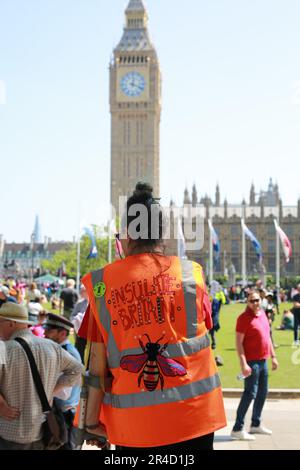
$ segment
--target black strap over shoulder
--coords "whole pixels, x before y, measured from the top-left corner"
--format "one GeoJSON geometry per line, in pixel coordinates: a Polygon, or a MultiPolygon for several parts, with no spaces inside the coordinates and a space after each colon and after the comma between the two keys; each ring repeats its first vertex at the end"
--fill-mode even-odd
{"type": "Polygon", "coordinates": [[[34,357],[30,348],[27,342],[22,338],[14,338],[23,348],[28,358],[33,378],[38,395],[42,406],[43,413],[48,412],[51,410],[44,388],[34,357]]]}

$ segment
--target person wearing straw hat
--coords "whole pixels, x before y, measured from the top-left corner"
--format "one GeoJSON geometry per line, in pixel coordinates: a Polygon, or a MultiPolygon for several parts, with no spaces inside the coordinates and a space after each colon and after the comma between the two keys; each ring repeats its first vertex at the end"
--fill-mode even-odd
{"type": "Polygon", "coordinates": [[[0,434],[0,450],[44,450],[44,445],[42,439],[42,424],[45,419],[33,379],[29,363],[23,347],[14,339],[19,338],[27,342],[32,352],[38,368],[48,401],[51,405],[53,396],[65,387],[71,387],[78,381],[83,370],[82,364],[74,358],[59,345],[52,341],[34,336],[28,327],[34,323],[29,320],[27,308],[21,305],[7,302],[0,307],[0,434]],[[1,414],[1,403],[4,399],[3,411],[1,414]]]}

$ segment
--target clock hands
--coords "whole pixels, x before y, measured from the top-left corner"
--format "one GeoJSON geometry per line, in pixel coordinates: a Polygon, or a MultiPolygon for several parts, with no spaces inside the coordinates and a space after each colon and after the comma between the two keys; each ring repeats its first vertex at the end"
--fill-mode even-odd
{"type": "Polygon", "coordinates": [[[145,88],[144,77],[140,76],[136,76],[134,73],[130,73],[124,77],[123,84],[125,94],[127,94],[131,96],[137,96],[141,94],[144,90],[145,88]],[[125,90],[127,87],[127,93],[125,90]]]}

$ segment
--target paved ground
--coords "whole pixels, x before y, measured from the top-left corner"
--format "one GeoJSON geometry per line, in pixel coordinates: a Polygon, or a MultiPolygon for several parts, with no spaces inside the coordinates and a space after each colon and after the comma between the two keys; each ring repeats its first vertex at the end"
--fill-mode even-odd
{"type": "MultiPolygon", "coordinates": [[[[300,450],[300,399],[271,399],[266,402],[263,413],[263,421],[266,427],[270,428],[273,432],[272,436],[264,436],[256,435],[255,441],[249,442],[236,441],[231,439],[230,433],[234,423],[239,399],[233,398],[225,398],[225,404],[228,423],[226,428],[217,432],[215,438],[215,450],[300,450]]],[[[249,431],[251,415],[251,409],[247,413],[245,429],[249,431]]]]}
{"type": "MultiPolygon", "coordinates": [[[[263,415],[263,421],[265,425],[273,431],[272,436],[261,436],[257,435],[255,441],[251,442],[245,442],[233,440],[230,436],[231,429],[232,429],[239,401],[237,398],[225,398],[225,404],[228,423],[227,427],[217,432],[215,438],[215,450],[300,450],[300,399],[271,399],[266,402],[263,415]]],[[[248,430],[250,425],[251,411],[249,409],[246,420],[246,430],[248,430]]],[[[83,450],[97,450],[99,449],[89,446],[85,446],[83,450]]]]}

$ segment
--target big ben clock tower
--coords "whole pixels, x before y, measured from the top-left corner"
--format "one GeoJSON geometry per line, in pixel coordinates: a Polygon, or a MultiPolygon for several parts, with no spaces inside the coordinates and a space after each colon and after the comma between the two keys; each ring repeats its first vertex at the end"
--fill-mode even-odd
{"type": "Polygon", "coordinates": [[[130,0],[126,12],[126,23],[121,40],[115,49],[110,67],[110,100],[111,122],[111,202],[118,211],[119,196],[127,196],[131,195],[136,183],[141,180],[148,182],[153,186],[155,197],[159,197],[159,180],[160,176],[159,159],[160,134],[161,96],[161,77],[157,54],[149,38],[147,25],[148,17],[143,0],[130,0]]]}

